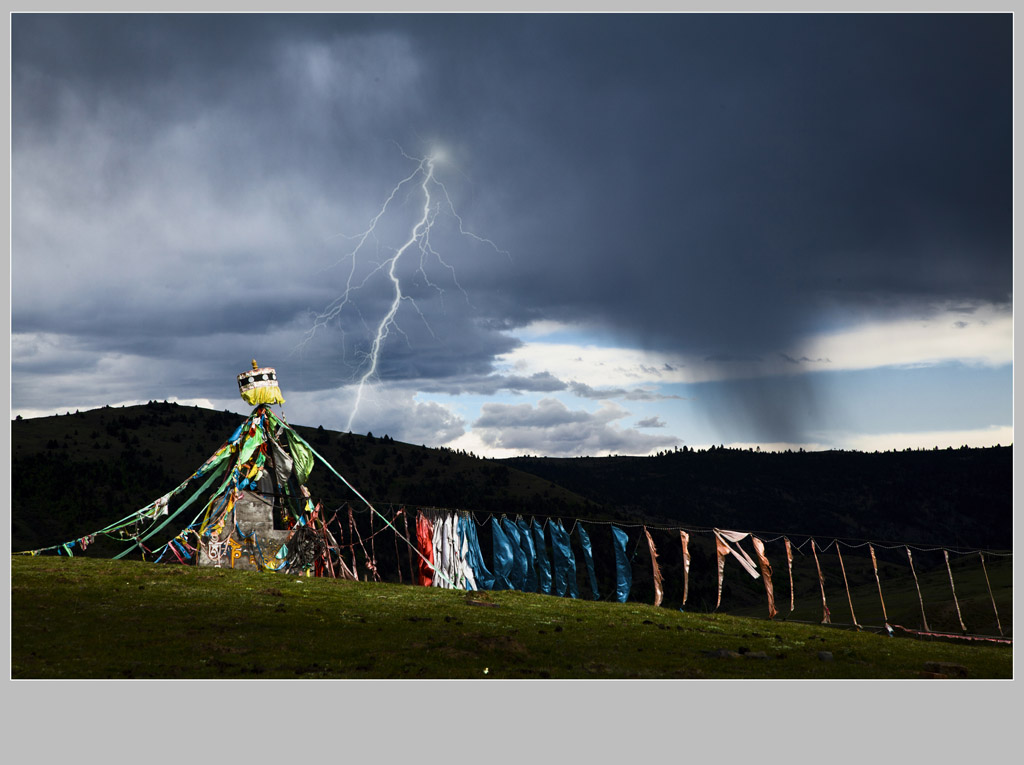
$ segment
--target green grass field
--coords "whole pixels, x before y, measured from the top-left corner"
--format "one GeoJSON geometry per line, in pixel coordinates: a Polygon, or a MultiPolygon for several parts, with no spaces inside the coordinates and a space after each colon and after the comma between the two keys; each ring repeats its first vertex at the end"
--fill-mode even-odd
{"type": "Polygon", "coordinates": [[[1005,646],[894,638],[832,627],[717,614],[687,613],[640,603],[592,602],[513,592],[470,593],[405,585],[364,583],[126,561],[12,556],[11,672],[12,678],[422,678],[532,679],[551,678],[919,678],[934,670],[932,661],[958,666],[939,673],[976,679],[1012,678],[1012,648],[1005,646]]]}

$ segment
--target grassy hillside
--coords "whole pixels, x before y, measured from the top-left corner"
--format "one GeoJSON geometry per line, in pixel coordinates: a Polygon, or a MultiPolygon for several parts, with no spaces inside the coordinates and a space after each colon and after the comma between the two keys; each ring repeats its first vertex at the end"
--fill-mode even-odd
{"type": "Polygon", "coordinates": [[[1012,678],[1012,651],[1008,647],[928,642],[824,627],[712,614],[687,613],[636,603],[591,602],[512,592],[470,593],[439,589],[285,576],[126,561],[47,557],[12,558],[11,671],[13,678],[504,678],[917,678],[938,675],[973,678],[1012,678]]]}

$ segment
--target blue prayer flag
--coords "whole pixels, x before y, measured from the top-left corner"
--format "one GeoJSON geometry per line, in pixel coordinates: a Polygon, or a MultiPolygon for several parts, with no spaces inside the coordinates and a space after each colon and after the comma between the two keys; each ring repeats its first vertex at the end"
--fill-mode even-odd
{"type": "Polygon", "coordinates": [[[627,533],[612,525],[611,529],[613,533],[617,583],[616,592],[616,599],[623,604],[627,600],[631,586],[632,579],[631,566],[626,550],[628,539],[627,533]]]}
{"type": "Polygon", "coordinates": [[[550,594],[552,586],[552,578],[551,565],[547,553],[543,527],[534,519],[532,523],[532,532],[536,557],[536,565],[538,577],[538,591],[544,594],[550,594]]]}
{"type": "Polygon", "coordinates": [[[552,555],[554,566],[554,584],[553,591],[555,595],[577,598],[576,573],[574,556],[571,547],[569,536],[559,520],[555,519],[549,522],[550,532],[552,540],[552,555]]]}
{"type": "Polygon", "coordinates": [[[475,522],[471,517],[463,516],[459,518],[458,528],[461,536],[465,538],[467,550],[466,560],[473,573],[473,577],[479,590],[493,589],[495,577],[486,567],[480,546],[475,522]]]}
{"type": "Polygon", "coordinates": [[[583,553],[584,561],[586,566],[593,599],[597,601],[600,597],[598,589],[595,569],[590,538],[582,524],[577,524],[577,531],[583,553]]]}
{"type": "Polygon", "coordinates": [[[508,538],[502,529],[500,521],[492,516],[492,538],[494,577],[493,590],[503,590],[514,589],[510,580],[510,575],[513,569],[514,560],[512,546],[508,538]]]}
{"type": "Polygon", "coordinates": [[[538,592],[538,577],[535,566],[535,550],[529,523],[524,519],[520,519],[517,523],[520,533],[520,543],[526,562],[526,575],[523,590],[525,592],[538,592]]]}
{"type": "Polygon", "coordinates": [[[502,520],[502,526],[509,541],[513,557],[513,566],[509,576],[509,581],[513,589],[523,591],[526,583],[526,559],[521,546],[519,528],[512,522],[506,518],[502,520]]]}

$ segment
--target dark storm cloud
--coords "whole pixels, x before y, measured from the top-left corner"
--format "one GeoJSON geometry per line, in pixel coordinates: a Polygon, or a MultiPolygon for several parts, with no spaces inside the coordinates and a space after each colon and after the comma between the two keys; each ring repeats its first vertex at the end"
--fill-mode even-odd
{"type": "MultiPolygon", "coordinates": [[[[907,309],[941,301],[964,306],[1011,299],[1011,15],[590,15],[80,16],[15,14],[12,18],[12,329],[81,337],[98,350],[124,346],[146,358],[182,353],[211,381],[238,355],[291,353],[346,282],[351,236],[364,230],[394,185],[414,168],[393,143],[418,156],[442,144],[451,161],[439,169],[468,228],[495,241],[510,258],[448,229],[435,245],[457,269],[457,280],[435,261],[427,272],[444,294],[406,272],[425,316],[402,303],[402,334],[390,334],[382,358],[381,378],[450,380],[467,375],[486,391],[494,357],[516,345],[505,332],[541,318],[601,327],[628,345],[693,354],[711,365],[793,351],[796,338],[816,328],[823,311],[907,309]]],[[[353,379],[380,311],[393,298],[387,281],[371,277],[359,293],[358,307],[287,358],[304,390],[353,379]]],[[[791,432],[801,418],[783,405],[801,398],[744,391],[737,415],[791,432]]],[[[365,253],[377,265],[408,229],[392,220],[365,253]]]]}
{"type": "Polygon", "coordinates": [[[454,395],[465,393],[477,395],[493,395],[505,390],[512,393],[541,392],[555,392],[564,390],[569,386],[548,372],[540,372],[529,376],[503,375],[493,374],[479,377],[465,376],[455,379],[419,380],[417,384],[418,389],[430,393],[443,393],[454,395]]]}

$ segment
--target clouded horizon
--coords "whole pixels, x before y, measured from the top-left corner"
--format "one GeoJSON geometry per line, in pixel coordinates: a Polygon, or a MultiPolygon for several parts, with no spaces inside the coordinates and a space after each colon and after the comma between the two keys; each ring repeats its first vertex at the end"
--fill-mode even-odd
{"type": "Polygon", "coordinates": [[[645,454],[686,445],[878,449],[1012,442],[1012,18],[1011,14],[275,15],[12,15],[12,415],[34,416],[156,398],[247,412],[233,380],[252,360],[277,368],[290,421],[493,455],[645,454]],[[375,334],[393,303],[397,308],[365,388],[375,334]]]}

